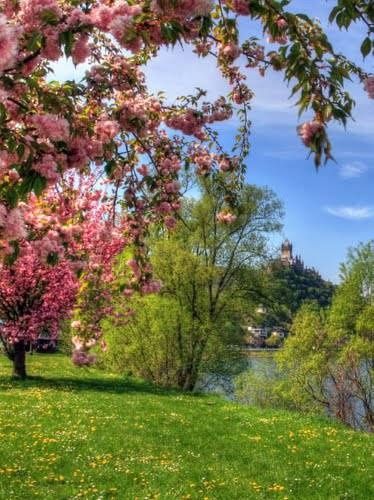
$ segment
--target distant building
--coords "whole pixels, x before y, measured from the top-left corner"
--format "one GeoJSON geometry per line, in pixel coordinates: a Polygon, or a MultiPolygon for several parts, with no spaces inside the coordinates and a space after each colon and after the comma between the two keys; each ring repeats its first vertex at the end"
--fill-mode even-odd
{"type": "Polygon", "coordinates": [[[282,243],[281,250],[281,260],[283,264],[292,266],[293,262],[293,246],[291,242],[287,239],[282,243]]]}
{"type": "Polygon", "coordinates": [[[280,259],[282,264],[286,266],[293,267],[301,269],[304,269],[304,264],[300,256],[293,256],[293,246],[291,242],[287,239],[282,243],[281,248],[281,254],[280,259]]]}
{"type": "Polygon", "coordinates": [[[287,332],[283,328],[279,327],[270,328],[268,327],[258,327],[248,326],[246,328],[247,332],[244,338],[244,343],[247,347],[258,348],[262,348],[267,347],[267,342],[270,337],[277,337],[279,340],[278,348],[282,344],[284,340],[287,336],[287,332]]]}

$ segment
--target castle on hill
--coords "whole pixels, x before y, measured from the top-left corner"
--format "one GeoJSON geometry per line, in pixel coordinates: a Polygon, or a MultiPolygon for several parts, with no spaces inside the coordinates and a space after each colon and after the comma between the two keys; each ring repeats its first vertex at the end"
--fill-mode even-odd
{"type": "Polygon", "coordinates": [[[287,239],[281,244],[281,254],[280,259],[281,263],[285,266],[296,268],[302,270],[305,268],[304,263],[299,255],[293,256],[293,246],[291,242],[287,239]]]}

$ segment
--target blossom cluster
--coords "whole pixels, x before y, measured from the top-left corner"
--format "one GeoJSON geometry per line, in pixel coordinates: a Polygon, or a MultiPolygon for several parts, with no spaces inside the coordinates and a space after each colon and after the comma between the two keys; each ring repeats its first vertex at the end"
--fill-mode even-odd
{"type": "Polygon", "coordinates": [[[217,214],[217,221],[223,224],[231,224],[235,222],[237,218],[236,215],[226,210],[223,210],[217,214]]]}
{"type": "Polygon", "coordinates": [[[317,134],[323,129],[323,125],[320,121],[314,120],[315,121],[306,122],[303,124],[298,128],[298,132],[304,144],[309,147],[317,134]]]}
{"type": "Polygon", "coordinates": [[[368,95],[371,99],[374,99],[374,76],[368,76],[365,81],[364,83],[364,87],[368,95]]]}

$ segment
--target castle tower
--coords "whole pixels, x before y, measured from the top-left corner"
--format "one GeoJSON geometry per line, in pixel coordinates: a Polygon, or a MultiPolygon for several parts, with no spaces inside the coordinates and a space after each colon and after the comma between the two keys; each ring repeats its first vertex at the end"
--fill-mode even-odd
{"type": "Polygon", "coordinates": [[[293,252],[292,254],[293,248],[292,243],[287,239],[282,243],[281,250],[281,262],[286,265],[292,265],[294,261],[293,256],[293,252]]]}

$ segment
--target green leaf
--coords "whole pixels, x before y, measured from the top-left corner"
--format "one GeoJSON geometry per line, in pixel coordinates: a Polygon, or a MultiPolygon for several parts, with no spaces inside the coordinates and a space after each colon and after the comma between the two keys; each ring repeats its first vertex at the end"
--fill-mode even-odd
{"type": "Polygon", "coordinates": [[[372,42],[370,38],[368,37],[366,37],[361,46],[361,52],[364,58],[370,53],[372,46],[372,42]]]}
{"type": "Polygon", "coordinates": [[[335,6],[330,13],[329,18],[329,22],[332,23],[335,19],[338,13],[339,13],[341,9],[339,6],[335,6]]]}
{"type": "Polygon", "coordinates": [[[26,45],[27,49],[31,52],[35,52],[41,49],[43,42],[43,35],[39,32],[34,32],[28,37],[26,45]]]}
{"type": "Polygon", "coordinates": [[[105,171],[109,178],[111,176],[113,172],[117,165],[115,160],[111,160],[107,162],[105,166],[105,171]]]}
{"type": "Polygon", "coordinates": [[[48,255],[46,260],[48,264],[52,266],[57,264],[59,259],[59,257],[57,253],[55,252],[50,252],[48,255]]]}
{"type": "Polygon", "coordinates": [[[74,42],[74,36],[72,32],[71,31],[67,31],[65,32],[60,33],[59,38],[60,43],[64,48],[64,52],[67,58],[71,55],[71,54],[74,42]]]}
{"type": "Polygon", "coordinates": [[[6,265],[10,266],[14,264],[17,259],[17,258],[19,255],[19,245],[18,241],[14,240],[15,241],[11,241],[10,244],[13,248],[13,252],[9,254],[6,255],[4,260],[6,265]]]}
{"type": "Polygon", "coordinates": [[[1,102],[0,104],[0,124],[4,122],[5,122],[7,115],[6,109],[4,105],[1,102]]]}
{"type": "Polygon", "coordinates": [[[47,9],[43,11],[40,16],[42,20],[45,24],[52,25],[57,25],[59,22],[59,18],[56,13],[52,10],[51,9],[47,9]]]}
{"type": "Polygon", "coordinates": [[[47,182],[45,178],[39,175],[37,175],[34,180],[33,186],[33,190],[36,195],[39,196],[41,195],[44,190],[46,186],[47,182]]]}

